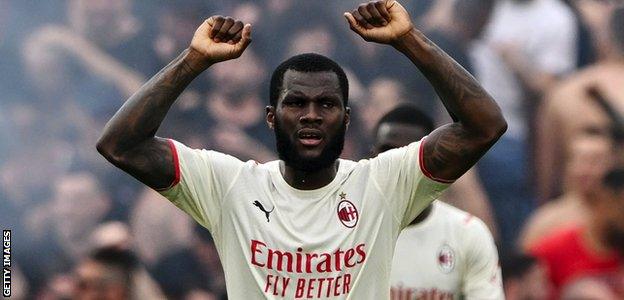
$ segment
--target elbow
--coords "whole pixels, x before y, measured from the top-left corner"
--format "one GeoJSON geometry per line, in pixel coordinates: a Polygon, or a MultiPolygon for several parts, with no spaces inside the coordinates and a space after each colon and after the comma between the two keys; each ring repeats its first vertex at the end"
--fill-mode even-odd
{"type": "Polygon", "coordinates": [[[485,144],[492,145],[498,141],[508,129],[508,125],[502,114],[500,114],[493,118],[488,121],[486,126],[481,126],[482,128],[481,132],[479,135],[479,139],[485,144]]]}
{"type": "Polygon", "coordinates": [[[495,127],[496,128],[495,133],[495,137],[497,141],[508,129],[508,124],[507,122],[501,114],[497,123],[495,127]]]}
{"type": "Polygon", "coordinates": [[[114,147],[113,147],[111,142],[106,140],[102,135],[98,140],[96,144],[96,148],[98,152],[101,155],[107,160],[112,163],[115,164],[121,161],[121,160],[120,156],[115,154],[114,147]]]}

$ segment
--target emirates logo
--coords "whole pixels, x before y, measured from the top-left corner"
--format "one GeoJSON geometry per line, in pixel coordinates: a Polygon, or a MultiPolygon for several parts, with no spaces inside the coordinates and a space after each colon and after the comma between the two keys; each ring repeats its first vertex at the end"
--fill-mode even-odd
{"type": "Polygon", "coordinates": [[[338,205],[337,210],[337,214],[338,218],[345,227],[351,228],[355,227],[357,223],[359,218],[359,214],[357,209],[353,203],[346,199],[346,195],[343,191],[340,195],[341,200],[338,205]]]}

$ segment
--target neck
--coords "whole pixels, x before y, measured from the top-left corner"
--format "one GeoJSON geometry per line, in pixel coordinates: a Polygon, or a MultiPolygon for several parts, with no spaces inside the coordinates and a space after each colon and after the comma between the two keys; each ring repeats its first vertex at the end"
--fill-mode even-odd
{"type": "Polygon", "coordinates": [[[431,204],[424,209],[410,224],[411,225],[415,225],[420,223],[427,219],[427,218],[431,213],[433,205],[431,204]]]}
{"type": "Polygon", "coordinates": [[[297,189],[304,190],[311,190],[323,187],[330,183],[336,176],[339,164],[337,159],[333,164],[326,168],[324,168],[314,172],[307,172],[295,169],[287,165],[282,161],[280,161],[280,170],[286,182],[291,186],[297,189]]]}

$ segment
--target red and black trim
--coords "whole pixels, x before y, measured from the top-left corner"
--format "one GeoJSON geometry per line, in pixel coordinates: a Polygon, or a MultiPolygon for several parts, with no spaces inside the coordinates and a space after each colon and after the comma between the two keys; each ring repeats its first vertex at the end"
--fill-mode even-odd
{"type": "Polygon", "coordinates": [[[172,139],[167,139],[168,144],[169,144],[173,159],[174,167],[174,171],[175,173],[173,182],[167,187],[162,189],[158,189],[158,191],[164,191],[168,190],[172,188],[178,184],[180,180],[180,172],[179,159],[177,151],[174,143],[172,139]]]}
{"type": "Polygon", "coordinates": [[[424,138],[423,138],[419,146],[419,165],[422,172],[425,176],[432,180],[440,183],[449,184],[454,182],[456,180],[450,180],[438,178],[434,176],[429,172],[425,166],[424,161],[424,147],[426,139],[424,138]]]}

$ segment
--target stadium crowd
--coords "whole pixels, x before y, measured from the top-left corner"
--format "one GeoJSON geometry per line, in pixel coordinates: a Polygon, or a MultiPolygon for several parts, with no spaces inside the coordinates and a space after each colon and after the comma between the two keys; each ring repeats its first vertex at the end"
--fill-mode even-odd
{"type": "MultiPolygon", "coordinates": [[[[105,290],[113,296],[129,288],[136,299],[225,299],[224,275],[210,234],[154,191],[109,164],[96,153],[95,143],[107,120],[150,77],[187,47],[197,26],[210,14],[229,15],[253,24],[253,42],[241,58],[212,66],[181,95],[157,135],[174,138],[192,147],[219,150],[245,160],[269,161],[276,158],[273,134],[264,119],[270,73],[282,60],[297,53],[314,52],[333,58],[346,69],[350,84],[352,119],[342,157],[355,160],[371,156],[373,131],[380,117],[400,103],[411,102],[442,125],[451,120],[427,82],[405,58],[390,49],[362,41],[351,33],[341,14],[361,1],[239,0],[134,1],[130,0],[0,0],[0,226],[13,231],[13,295],[18,298],[65,299],[105,290]]],[[[613,0],[401,0],[421,30],[473,74],[500,105],[510,129],[477,165],[450,189],[443,200],[481,218],[496,237],[507,299],[621,299],[624,295],[624,184],[622,147],[624,143],[624,7],[613,0]]]]}

